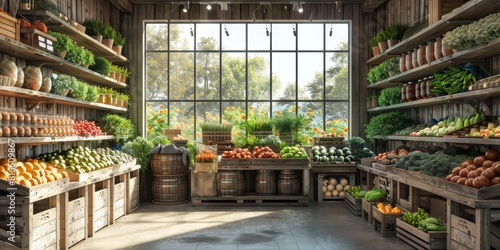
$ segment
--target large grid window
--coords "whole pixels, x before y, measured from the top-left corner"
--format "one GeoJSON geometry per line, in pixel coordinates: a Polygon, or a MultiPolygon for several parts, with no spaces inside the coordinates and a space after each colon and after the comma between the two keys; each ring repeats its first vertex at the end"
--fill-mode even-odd
{"type": "Polygon", "coordinates": [[[301,22],[241,23],[173,22],[167,23],[145,22],[144,66],[145,70],[146,116],[147,136],[159,135],[166,128],[181,128],[188,139],[201,139],[199,124],[203,122],[213,122],[224,123],[247,117],[250,112],[257,112],[271,117],[288,109],[298,114],[307,114],[312,121],[306,134],[307,138],[334,131],[347,137],[349,115],[350,57],[349,22],[301,22]]]}

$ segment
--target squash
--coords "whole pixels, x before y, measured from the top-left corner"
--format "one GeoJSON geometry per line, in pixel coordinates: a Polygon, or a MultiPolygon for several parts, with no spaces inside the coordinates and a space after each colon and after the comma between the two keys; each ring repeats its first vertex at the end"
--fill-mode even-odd
{"type": "Polygon", "coordinates": [[[39,91],[47,93],[49,93],[52,87],[52,81],[50,77],[43,77],[42,82],[41,89],[40,87],[39,91]]]}
{"type": "Polygon", "coordinates": [[[42,78],[43,78],[41,70],[39,67],[31,66],[27,66],[24,70],[25,77],[24,80],[23,88],[29,89],[37,91],[41,88],[42,82],[42,78]]]}
{"type": "Polygon", "coordinates": [[[24,80],[24,73],[23,69],[19,66],[17,66],[18,70],[18,75],[16,84],[13,86],[18,87],[19,87],[19,88],[23,86],[24,80]]]}
{"type": "Polygon", "coordinates": [[[32,23],[32,27],[36,29],[45,33],[47,33],[47,27],[42,21],[38,20],[32,23]]]}
{"type": "Polygon", "coordinates": [[[30,22],[27,20],[23,18],[19,18],[18,20],[20,24],[20,28],[30,28],[32,27],[30,22]]]}
{"type": "Polygon", "coordinates": [[[3,59],[0,63],[0,75],[7,76],[11,78],[10,80],[10,84],[7,86],[13,86],[16,84],[18,76],[18,70],[17,65],[13,62],[9,60],[5,59],[3,59]]]}

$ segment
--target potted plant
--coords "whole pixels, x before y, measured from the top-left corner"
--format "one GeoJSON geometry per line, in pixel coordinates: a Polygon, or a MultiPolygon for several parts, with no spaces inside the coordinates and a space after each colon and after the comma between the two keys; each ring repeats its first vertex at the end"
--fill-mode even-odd
{"type": "Polygon", "coordinates": [[[101,128],[108,134],[114,135],[117,141],[120,145],[124,145],[128,141],[135,137],[136,129],[133,123],[128,119],[116,114],[107,114],[100,119],[101,128]]]}
{"type": "Polygon", "coordinates": [[[378,43],[379,49],[380,47],[380,52],[383,53],[388,49],[387,37],[387,33],[385,29],[381,29],[376,35],[378,43]]]}
{"type": "Polygon", "coordinates": [[[111,105],[112,94],[114,90],[113,90],[110,88],[102,87],[104,88],[100,88],[100,92],[98,100],[100,100],[101,103],[111,105]]]}
{"type": "Polygon", "coordinates": [[[96,40],[100,43],[102,42],[103,36],[103,31],[106,26],[103,22],[102,20],[92,19],[86,19],[83,23],[83,24],[86,28],[86,32],[85,33],[90,36],[96,40]]]}
{"type": "Polygon", "coordinates": [[[378,101],[377,103],[378,99],[378,96],[376,95],[372,95],[371,98],[371,108],[374,108],[378,106],[378,101]]]}
{"type": "Polygon", "coordinates": [[[375,136],[380,136],[384,138],[398,130],[400,130],[412,125],[411,119],[399,112],[394,111],[394,112],[385,113],[372,117],[368,123],[364,125],[364,131],[366,135],[370,140],[373,144],[375,136]]]}
{"type": "Polygon", "coordinates": [[[128,102],[130,97],[126,94],[124,94],[120,93],[117,97],[121,102],[118,102],[122,105],[120,106],[119,104],[119,107],[127,108],[128,106],[128,102]]]}
{"type": "Polygon", "coordinates": [[[75,44],[71,44],[69,47],[66,57],[67,60],[77,65],[82,65],[82,63],[84,60],[85,49],[75,44]]]}
{"type": "Polygon", "coordinates": [[[90,69],[105,76],[108,76],[110,72],[111,63],[106,59],[102,57],[96,57],[94,60],[94,64],[88,67],[90,69]]]}
{"type": "Polygon", "coordinates": [[[114,36],[114,40],[112,48],[112,50],[116,52],[118,56],[122,54],[122,49],[124,45],[126,39],[123,36],[120,32],[116,32],[116,35],[114,36]]]}
{"type": "Polygon", "coordinates": [[[149,169],[149,153],[153,150],[154,146],[153,142],[143,137],[138,136],[135,139],[124,144],[122,148],[122,151],[135,157],[137,164],[141,166],[140,171],[141,171],[140,178],[140,187],[144,187],[145,180],[147,175],[146,174],[149,169]]]}
{"type": "Polygon", "coordinates": [[[384,106],[393,105],[399,103],[401,103],[401,87],[389,87],[391,88],[386,88],[382,90],[380,95],[378,98],[378,102],[380,106],[384,106]]]}
{"type": "Polygon", "coordinates": [[[121,73],[120,73],[121,71],[119,67],[119,66],[112,64],[110,66],[110,72],[109,77],[114,79],[118,81],[122,80],[121,79],[121,73]]]}
{"type": "Polygon", "coordinates": [[[46,32],[52,36],[58,39],[56,41],[54,44],[54,50],[56,55],[64,59],[70,47],[73,43],[72,39],[67,36],[67,35],[56,32],[50,31],[46,32]]]}
{"type": "Polygon", "coordinates": [[[386,31],[387,42],[388,44],[388,48],[390,48],[395,45],[400,41],[401,41],[405,32],[408,28],[408,26],[403,24],[397,24],[390,26],[386,31]]]}
{"type": "Polygon", "coordinates": [[[99,89],[96,87],[98,86],[88,85],[87,90],[87,94],[85,98],[86,101],[92,102],[96,102],[98,100],[99,96],[99,89]]]}
{"type": "Polygon", "coordinates": [[[88,89],[88,85],[85,83],[77,80],[72,83],[72,85],[68,88],[70,88],[70,92],[69,95],[74,98],[80,100],[85,100],[86,98],[87,93],[88,89]]]}
{"type": "Polygon", "coordinates": [[[383,70],[387,73],[389,77],[391,77],[395,75],[400,73],[399,60],[399,58],[392,58],[383,62],[383,70]]]}
{"type": "Polygon", "coordinates": [[[113,92],[111,94],[112,98],[111,101],[111,105],[118,106],[118,97],[119,93],[118,92],[113,90],[113,92]]]}
{"type": "Polygon", "coordinates": [[[82,59],[81,66],[87,68],[91,65],[94,65],[95,63],[95,61],[94,54],[90,51],[86,49],[83,49],[82,54],[82,59]]]}
{"type": "Polygon", "coordinates": [[[121,70],[121,76],[120,81],[124,83],[125,83],[127,79],[130,76],[131,72],[127,69],[129,68],[125,68],[124,67],[120,68],[121,70]]]}
{"type": "Polygon", "coordinates": [[[365,141],[363,138],[359,137],[352,137],[352,138],[347,140],[346,143],[350,148],[352,153],[354,153],[358,150],[362,150],[364,147],[365,141]]]}
{"type": "Polygon", "coordinates": [[[372,50],[373,56],[374,57],[378,56],[381,52],[380,53],[380,49],[378,45],[378,37],[375,36],[371,38],[370,41],[371,46],[372,50]]]}
{"type": "Polygon", "coordinates": [[[114,28],[110,26],[106,25],[108,26],[105,26],[102,32],[103,37],[102,42],[103,45],[111,49],[112,49],[115,35],[116,37],[116,32],[114,28]]]}
{"type": "Polygon", "coordinates": [[[70,89],[70,87],[74,85],[74,82],[76,82],[76,78],[75,77],[64,74],[57,74],[59,75],[54,75],[52,78],[52,86],[51,93],[58,95],[65,96],[67,95],[70,89]]]}

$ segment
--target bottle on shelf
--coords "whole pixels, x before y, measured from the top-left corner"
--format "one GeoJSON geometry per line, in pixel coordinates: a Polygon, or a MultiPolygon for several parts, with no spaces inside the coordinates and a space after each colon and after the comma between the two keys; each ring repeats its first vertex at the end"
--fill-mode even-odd
{"type": "Polygon", "coordinates": [[[421,99],[423,99],[428,98],[426,90],[427,85],[428,81],[428,78],[426,77],[424,77],[421,83],[420,88],[420,93],[421,99]]]}
{"type": "Polygon", "coordinates": [[[441,58],[443,57],[442,50],[442,37],[438,37],[436,40],[436,42],[434,44],[434,55],[436,60],[441,58]]]}
{"type": "Polygon", "coordinates": [[[418,50],[417,48],[413,50],[412,55],[412,64],[413,68],[415,68],[419,67],[418,60],[418,50]]]}
{"type": "Polygon", "coordinates": [[[445,46],[443,42],[442,44],[442,51],[443,57],[449,56],[450,55],[454,53],[455,52],[451,49],[445,46]]]}

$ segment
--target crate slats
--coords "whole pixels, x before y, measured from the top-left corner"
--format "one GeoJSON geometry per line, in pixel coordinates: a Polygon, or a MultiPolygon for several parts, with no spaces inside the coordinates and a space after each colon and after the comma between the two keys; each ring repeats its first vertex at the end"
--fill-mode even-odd
{"type": "Polygon", "coordinates": [[[396,224],[397,228],[396,231],[397,237],[401,239],[417,249],[446,249],[447,239],[447,231],[434,231],[424,232],[407,223],[400,218],[396,218],[396,224]]]}
{"type": "Polygon", "coordinates": [[[362,198],[355,198],[352,196],[347,192],[345,194],[345,204],[348,209],[356,216],[361,216],[362,210],[362,198]]]}
{"type": "Polygon", "coordinates": [[[0,13],[0,34],[18,41],[20,40],[20,25],[17,19],[2,13],[0,13]]]}

